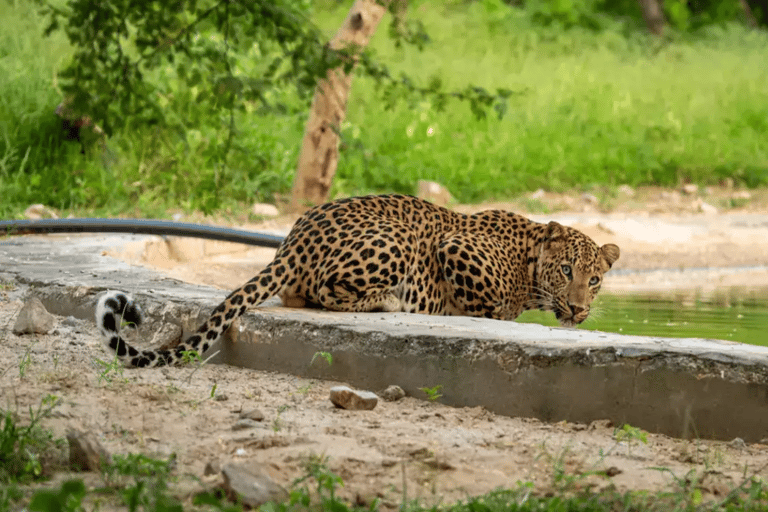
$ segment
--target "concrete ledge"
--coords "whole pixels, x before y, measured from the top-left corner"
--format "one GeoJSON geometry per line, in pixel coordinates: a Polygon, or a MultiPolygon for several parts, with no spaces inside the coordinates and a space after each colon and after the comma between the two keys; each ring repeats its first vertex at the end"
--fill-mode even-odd
{"type": "MultiPolygon", "coordinates": [[[[442,385],[440,402],[458,406],[482,406],[502,414],[560,421],[586,422],[605,418],[673,436],[729,439],[740,437],[749,442],[768,438],[768,348],[723,341],[626,336],[578,329],[564,329],[465,317],[451,318],[404,314],[358,314],[265,307],[245,316],[219,345],[218,362],[346,382],[356,387],[377,390],[396,383],[415,396],[424,396],[417,388],[442,385]],[[310,364],[316,351],[330,352],[334,357],[330,367],[322,357],[310,364]]],[[[30,237],[0,243],[0,269],[22,282],[30,284],[51,312],[92,318],[96,293],[107,288],[132,290],[155,322],[176,322],[191,330],[227,292],[176,282],[149,271],[99,255],[105,247],[122,244],[128,237],[69,237],[70,240],[30,237]]]]}

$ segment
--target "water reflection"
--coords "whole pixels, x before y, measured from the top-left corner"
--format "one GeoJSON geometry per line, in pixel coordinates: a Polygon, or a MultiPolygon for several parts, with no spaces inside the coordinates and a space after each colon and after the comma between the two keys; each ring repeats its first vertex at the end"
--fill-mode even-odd
{"type": "MultiPolygon", "coordinates": [[[[691,290],[651,293],[601,294],[593,306],[593,314],[582,326],[583,328],[628,334],[671,337],[691,337],[721,339],[768,346],[768,288],[727,287],[710,292],[691,290]]],[[[557,322],[551,313],[526,312],[517,320],[521,322],[533,322],[556,326],[557,322]]]]}

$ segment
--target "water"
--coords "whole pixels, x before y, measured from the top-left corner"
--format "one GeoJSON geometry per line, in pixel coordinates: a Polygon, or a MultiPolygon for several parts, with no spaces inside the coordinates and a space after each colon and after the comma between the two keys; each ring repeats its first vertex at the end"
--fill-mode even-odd
{"type": "MultiPolygon", "coordinates": [[[[719,339],[768,346],[768,288],[728,287],[709,293],[693,290],[635,294],[606,294],[601,292],[592,307],[593,312],[581,328],[626,334],[671,337],[689,337],[719,339]]],[[[517,320],[521,322],[533,322],[553,326],[558,325],[552,313],[532,311],[524,313],[517,320]]]]}

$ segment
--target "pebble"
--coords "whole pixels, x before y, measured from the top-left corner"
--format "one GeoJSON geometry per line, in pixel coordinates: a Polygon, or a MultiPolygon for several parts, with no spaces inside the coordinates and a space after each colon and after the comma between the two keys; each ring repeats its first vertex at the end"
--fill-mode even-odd
{"type": "Polygon", "coordinates": [[[385,390],[380,393],[381,397],[386,401],[390,401],[390,402],[399,400],[406,396],[405,392],[400,386],[394,385],[389,385],[385,390]]]}
{"type": "Polygon", "coordinates": [[[261,410],[257,409],[253,409],[246,411],[242,411],[239,416],[240,419],[248,419],[259,422],[264,420],[265,416],[261,410]]]}
{"type": "Polygon", "coordinates": [[[232,431],[244,430],[254,428],[258,426],[257,422],[251,419],[246,418],[244,419],[239,419],[232,427],[232,431]]]}
{"type": "Polygon", "coordinates": [[[252,207],[251,211],[253,215],[261,217],[277,217],[279,214],[277,207],[273,205],[265,203],[255,203],[252,207]]]}
{"type": "Polygon", "coordinates": [[[24,304],[18,315],[13,327],[13,333],[18,335],[35,333],[40,334],[46,334],[52,330],[56,323],[56,317],[49,313],[37,297],[30,297],[24,304]]]}
{"type": "Polygon", "coordinates": [[[452,195],[446,187],[433,181],[423,180],[419,180],[417,183],[417,197],[424,199],[440,206],[445,206],[452,201],[452,195]]]}
{"type": "Polygon", "coordinates": [[[346,386],[336,386],[330,389],[330,399],[333,404],[340,408],[351,410],[371,410],[375,408],[378,402],[378,398],[376,394],[369,391],[363,391],[353,390],[346,386]]]}
{"type": "Polygon", "coordinates": [[[72,468],[76,470],[87,471],[97,471],[101,469],[102,465],[110,462],[110,456],[92,432],[83,432],[76,429],[69,429],[66,435],[69,448],[69,463],[72,468]]]}
{"type": "Polygon", "coordinates": [[[229,463],[224,465],[221,471],[224,477],[224,488],[232,501],[238,501],[248,507],[255,508],[270,501],[281,503],[288,499],[288,492],[270,478],[254,463],[247,464],[229,463]]]}

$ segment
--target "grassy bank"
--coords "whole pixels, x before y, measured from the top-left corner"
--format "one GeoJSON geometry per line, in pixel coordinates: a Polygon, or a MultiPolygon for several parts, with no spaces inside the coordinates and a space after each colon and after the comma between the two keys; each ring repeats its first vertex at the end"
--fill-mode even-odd
{"type": "MultiPolygon", "coordinates": [[[[657,42],[639,29],[606,19],[604,31],[564,30],[534,26],[526,12],[489,1],[457,4],[411,3],[411,16],[422,21],[433,40],[422,53],[412,48],[394,48],[383,26],[372,43],[377,56],[397,73],[406,72],[424,84],[437,77],[451,90],[472,83],[492,90],[500,86],[515,91],[504,118],[474,119],[467,105],[455,102],[439,113],[429,101],[402,102],[393,110],[385,111],[370,79],[357,79],[354,83],[335,190],[338,195],[381,191],[412,192],[416,179],[432,179],[443,183],[462,201],[508,197],[539,188],[554,190],[588,189],[596,185],[714,183],[727,176],[749,187],[768,183],[768,35],[733,25],[657,42]]],[[[236,113],[233,149],[226,166],[211,166],[207,154],[224,119],[210,119],[210,128],[176,134],[141,126],[112,136],[105,150],[81,155],[78,144],[64,140],[54,111],[61,98],[55,90],[55,72],[70,51],[61,32],[46,40],[40,33],[45,24],[33,5],[21,1],[0,4],[0,19],[7,30],[0,40],[0,167],[0,216],[16,215],[29,204],[40,202],[57,208],[107,214],[162,215],[168,209],[238,209],[255,200],[268,200],[290,188],[303,128],[304,114],[260,115],[254,112],[236,113]]],[[[331,35],[345,15],[348,5],[322,2],[314,6],[314,20],[331,35]]],[[[184,104],[169,104],[184,118],[184,104]]]]}

